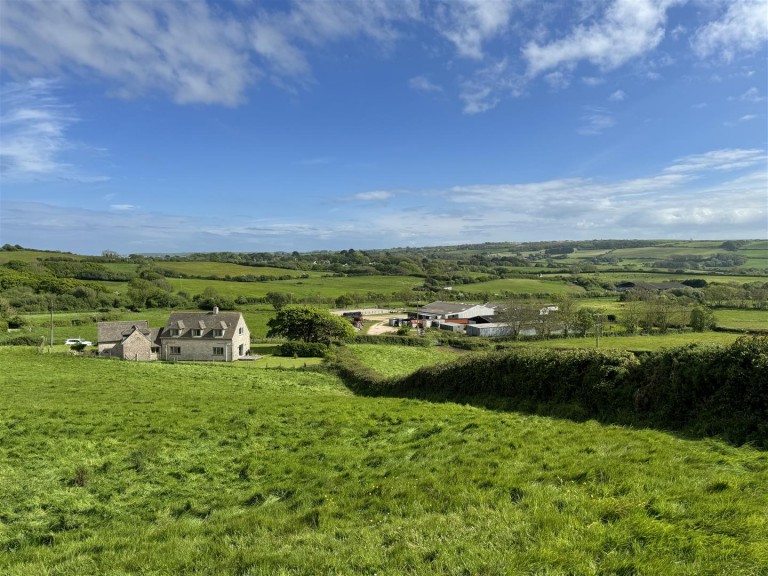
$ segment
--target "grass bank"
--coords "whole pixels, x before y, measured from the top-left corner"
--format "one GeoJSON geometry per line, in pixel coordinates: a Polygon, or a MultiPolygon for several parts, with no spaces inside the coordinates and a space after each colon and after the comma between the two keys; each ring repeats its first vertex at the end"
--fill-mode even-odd
{"type": "Polygon", "coordinates": [[[10,576],[124,574],[510,574],[760,574],[768,558],[768,493],[768,455],[748,447],[736,448],[714,440],[686,441],[658,432],[492,411],[452,403],[434,404],[411,399],[355,397],[332,375],[297,371],[249,371],[223,364],[141,364],[35,353],[27,349],[0,349],[0,573],[10,576]]]}

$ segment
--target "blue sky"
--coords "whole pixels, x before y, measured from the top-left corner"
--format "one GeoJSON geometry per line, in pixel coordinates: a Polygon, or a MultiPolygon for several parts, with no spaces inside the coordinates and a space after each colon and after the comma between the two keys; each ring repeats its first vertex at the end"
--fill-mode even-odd
{"type": "Polygon", "coordinates": [[[3,0],[0,6],[0,243],[96,254],[108,249],[124,254],[145,252],[342,250],[504,241],[611,238],[768,238],[767,95],[768,0],[511,0],[433,1],[399,0],[176,2],[171,1],[3,0]]]}

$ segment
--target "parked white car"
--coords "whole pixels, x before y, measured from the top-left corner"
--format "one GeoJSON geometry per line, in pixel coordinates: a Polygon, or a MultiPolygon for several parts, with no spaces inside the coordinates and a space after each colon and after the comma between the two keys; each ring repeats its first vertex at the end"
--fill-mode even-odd
{"type": "Polygon", "coordinates": [[[73,338],[65,340],[65,345],[70,346],[72,346],[78,344],[82,344],[86,346],[91,346],[93,342],[77,338],[73,338]]]}

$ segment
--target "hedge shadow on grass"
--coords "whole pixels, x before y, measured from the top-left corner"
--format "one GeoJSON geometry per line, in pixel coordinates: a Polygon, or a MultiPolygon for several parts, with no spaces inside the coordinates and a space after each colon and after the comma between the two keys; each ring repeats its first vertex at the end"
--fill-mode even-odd
{"type": "Polygon", "coordinates": [[[592,419],[605,423],[654,428],[676,433],[687,438],[716,437],[737,445],[749,443],[760,449],[768,448],[768,336],[742,337],[729,346],[707,346],[691,345],[638,355],[626,351],[590,350],[518,349],[468,355],[450,363],[422,368],[404,377],[385,378],[360,363],[349,350],[338,348],[331,361],[332,368],[354,393],[369,396],[405,397],[436,402],[455,402],[497,410],[514,411],[581,421],[592,419]]]}

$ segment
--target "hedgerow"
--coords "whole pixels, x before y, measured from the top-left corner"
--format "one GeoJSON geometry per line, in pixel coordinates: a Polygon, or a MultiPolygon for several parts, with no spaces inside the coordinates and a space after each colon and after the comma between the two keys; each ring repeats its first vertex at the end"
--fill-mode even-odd
{"type": "Polygon", "coordinates": [[[351,389],[361,394],[394,396],[407,395],[458,401],[481,398],[493,404],[544,414],[601,420],[687,431],[697,435],[716,435],[737,443],[749,442],[768,448],[768,336],[740,338],[730,346],[691,346],[638,355],[624,351],[598,350],[515,349],[472,354],[450,363],[426,367],[400,378],[384,378],[359,363],[349,351],[338,350],[332,364],[351,389]]]}

